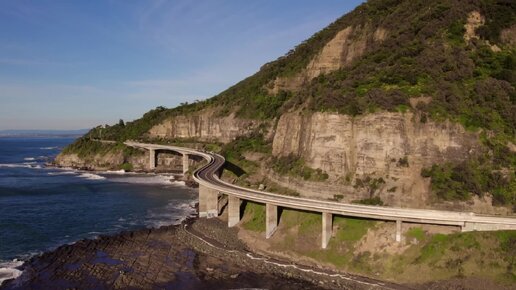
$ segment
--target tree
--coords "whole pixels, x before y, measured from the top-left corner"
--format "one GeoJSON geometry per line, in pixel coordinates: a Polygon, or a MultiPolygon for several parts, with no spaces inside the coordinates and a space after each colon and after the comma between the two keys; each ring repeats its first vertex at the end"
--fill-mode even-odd
{"type": "Polygon", "coordinates": [[[124,123],[123,119],[120,119],[118,125],[122,127],[125,127],[125,123],[124,123]]]}

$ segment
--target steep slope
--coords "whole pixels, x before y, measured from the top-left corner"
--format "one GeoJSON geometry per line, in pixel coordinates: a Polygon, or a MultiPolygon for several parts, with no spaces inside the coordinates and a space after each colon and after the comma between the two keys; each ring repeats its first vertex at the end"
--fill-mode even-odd
{"type": "MultiPolygon", "coordinates": [[[[255,186],[260,183],[283,188],[286,193],[322,198],[417,207],[443,207],[489,213],[513,212],[516,204],[516,76],[515,72],[516,60],[515,36],[516,26],[516,3],[508,0],[437,1],[373,0],[359,6],[277,60],[264,65],[257,73],[210,99],[170,109],[159,107],[133,122],[95,128],[65,151],[63,155],[86,152],[82,157],[96,155],[92,139],[123,141],[129,139],[147,139],[156,142],[199,142],[213,149],[221,149],[231,162],[241,167],[234,177],[237,182],[255,186]],[[491,205],[503,205],[505,209],[496,209],[491,205]]],[[[128,157],[117,160],[129,161],[128,157]]],[[[56,161],[67,159],[61,156],[56,161]]]]}

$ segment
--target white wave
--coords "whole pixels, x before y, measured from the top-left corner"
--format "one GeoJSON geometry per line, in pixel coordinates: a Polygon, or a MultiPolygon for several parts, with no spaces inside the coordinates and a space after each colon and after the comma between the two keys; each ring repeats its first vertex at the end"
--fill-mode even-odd
{"type": "Polygon", "coordinates": [[[76,172],[72,171],[63,171],[61,172],[49,172],[48,175],[56,176],[59,175],[73,175],[77,174],[76,172]]]}
{"type": "Polygon", "coordinates": [[[34,168],[39,169],[43,167],[40,165],[35,165],[32,163],[26,163],[18,164],[20,163],[15,163],[13,164],[0,164],[0,168],[4,167],[5,168],[34,168]]]}
{"type": "Polygon", "coordinates": [[[50,147],[41,147],[38,149],[45,150],[51,150],[59,148],[56,146],[52,146],[50,147]]]}
{"type": "Polygon", "coordinates": [[[102,180],[107,179],[104,177],[96,174],[88,173],[83,173],[79,175],[78,176],[78,177],[90,180],[102,180]]]}
{"type": "Polygon", "coordinates": [[[23,159],[26,161],[33,161],[36,159],[33,157],[27,157],[23,159]]]}
{"type": "Polygon", "coordinates": [[[123,169],[114,171],[109,170],[104,173],[111,174],[126,174],[126,171],[123,169]]]}
{"type": "Polygon", "coordinates": [[[30,166],[23,164],[22,164],[0,164],[0,167],[13,168],[26,168],[30,166]]]}
{"type": "Polygon", "coordinates": [[[197,212],[195,208],[195,201],[193,201],[182,203],[178,203],[178,201],[175,201],[168,204],[165,208],[158,211],[155,210],[148,213],[145,223],[148,227],[157,228],[163,226],[172,225],[176,225],[182,223],[186,218],[196,216],[197,212]]]}
{"type": "Polygon", "coordinates": [[[23,262],[16,259],[14,259],[14,260],[6,262],[0,262],[0,286],[5,280],[12,279],[19,277],[22,273],[23,272],[15,268],[22,266],[20,265],[23,265],[23,262]]]}
{"type": "Polygon", "coordinates": [[[142,175],[134,176],[134,175],[129,177],[127,176],[110,178],[109,180],[113,182],[129,183],[138,184],[160,184],[167,185],[176,184],[170,179],[174,179],[173,178],[172,176],[160,175],[142,175]]]}

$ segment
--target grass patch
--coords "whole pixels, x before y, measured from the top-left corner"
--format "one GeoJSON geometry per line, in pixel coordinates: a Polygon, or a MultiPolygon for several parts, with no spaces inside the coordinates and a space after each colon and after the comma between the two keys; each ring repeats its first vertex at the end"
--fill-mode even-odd
{"type": "Polygon", "coordinates": [[[334,225],[339,227],[334,241],[338,243],[343,242],[353,243],[358,241],[367,233],[368,229],[374,227],[377,222],[372,220],[353,218],[337,216],[334,216],[334,225]]]}
{"type": "Polygon", "coordinates": [[[406,237],[415,239],[420,242],[424,240],[426,235],[424,231],[421,227],[413,227],[415,228],[411,228],[405,233],[406,237]]]}
{"type": "Polygon", "coordinates": [[[265,231],[266,227],[265,223],[266,219],[265,205],[251,202],[247,202],[245,209],[245,215],[250,217],[243,224],[244,229],[256,232],[261,232],[265,231]]]}
{"type": "Polygon", "coordinates": [[[317,234],[321,229],[322,218],[320,213],[306,212],[296,210],[284,209],[282,210],[280,222],[286,227],[291,228],[299,225],[299,234],[305,235],[308,234],[317,234]]]}

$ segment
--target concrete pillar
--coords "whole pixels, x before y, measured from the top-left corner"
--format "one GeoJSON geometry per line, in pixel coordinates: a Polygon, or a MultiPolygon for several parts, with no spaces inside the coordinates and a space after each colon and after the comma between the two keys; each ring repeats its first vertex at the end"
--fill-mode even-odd
{"type": "Polygon", "coordinates": [[[188,154],[183,154],[183,173],[184,175],[187,171],[188,173],[189,167],[189,161],[188,154]]]}
{"type": "Polygon", "coordinates": [[[322,215],[322,249],[326,249],[332,234],[332,228],[333,224],[332,223],[332,214],[330,213],[323,212],[322,215]]]}
{"type": "Polygon", "coordinates": [[[240,198],[233,196],[229,195],[228,198],[228,227],[232,227],[239,223],[240,219],[240,198]]]}
{"type": "Polygon", "coordinates": [[[150,156],[149,163],[149,169],[155,169],[156,165],[156,150],[154,149],[149,149],[150,156]]]}
{"type": "Polygon", "coordinates": [[[397,220],[396,223],[396,242],[401,242],[402,226],[402,222],[401,220],[397,220]]]}
{"type": "Polygon", "coordinates": [[[218,216],[218,192],[199,184],[199,217],[205,217],[210,218],[218,216]]]}
{"type": "Polygon", "coordinates": [[[276,205],[268,204],[266,204],[266,238],[269,239],[274,233],[277,228],[278,222],[278,209],[276,205]]]}

